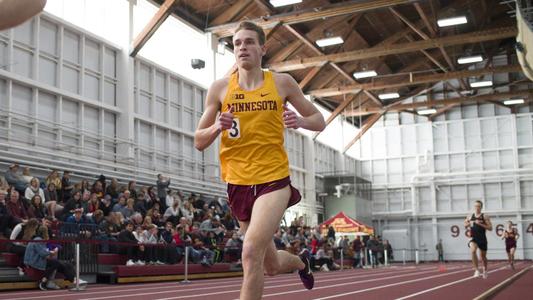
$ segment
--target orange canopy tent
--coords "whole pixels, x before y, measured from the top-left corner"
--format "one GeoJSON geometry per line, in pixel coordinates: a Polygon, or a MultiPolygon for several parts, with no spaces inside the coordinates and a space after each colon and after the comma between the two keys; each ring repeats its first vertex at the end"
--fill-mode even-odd
{"type": "Polygon", "coordinates": [[[365,234],[372,235],[374,232],[373,228],[364,224],[345,215],[344,212],[339,212],[338,214],[325,221],[324,223],[320,224],[320,231],[322,235],[326,235],[328,230],[329,226],[333,226],[334,229],[337,234],[365,234]]]}

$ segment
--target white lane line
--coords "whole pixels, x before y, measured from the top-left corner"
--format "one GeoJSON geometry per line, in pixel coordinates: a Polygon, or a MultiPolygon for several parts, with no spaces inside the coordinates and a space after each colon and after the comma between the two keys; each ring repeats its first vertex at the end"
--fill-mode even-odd
{"type": "MultiPolygon", "coordinates": [[[[382,272],[377,272],[360,274],[355,276],[351,276],[347,279],[346,276],[348,272],[338,273],[329,273],[334,276],[321,276],[328,278],[319,280],[316,282],[326,282],[351,279],[370,276],[375,275],[381,275],[388,272],[385,270],[381,270],[382,272]]],[[[201,290],[220,289],[220,286],[210,286],[208,287],[199,287],[188,289],[179,289],[181,290],[174,289],[165,291],[161,291],[146,293],[123,295],[124,296],[139,296],[169,293],[195,291],[201,290]]],[[[298,277],[288,280],[274,281],[272,280],[265,283],[265,289],[269,289],[273,288],[297,285],[301,285],[300,277],[298,277]],[[293,283],[282,285],[278,284],[285,281],[293,282],[293,283]]],[[[118,296],[106,296],[105,297],[89,298],[84,299],[86,300],[91,300],[112,299],[118,296]]],[[[238,283],[240,284],[226,285],[225,284],[224,288],[241,287],[242,283],[238,283]]],[[[240,290],[221,291],[217,293],[228,293],[236,291],[241,291],[240,290]]],[[[413,270],[406,270],[404,271],[397,271],[400,272],[413,272],[413,270]]],[[[131,290],[124,290],[127,292],[131,292],[131,290]]],[[[199,295],[191,295],[191,297],[197,296],[199,295]]],[[[108,294],[110,292],[102,292],[108,294]]],[[[147,291],[144,288],[143,291],[147,291]]],[[[87,295],[85,292],[83,295],[87,295]]],[[[9,300],[15,300],[14,298],[9,300]]],[[[16,300],[22,300],[21,298],[16,300]]],[[[30,300],[29,298],[24,300],[30,300]]]]}
{"type": "MultiPolygon", "coordinates": [[[[417,275],[428,273],[435,272],[434,268],[431,268],[431,271],[426,271],[418,272],[420,271],[413,272],[406,274],[387,277],[383,277],[376,279],[371,279],[354,283],[352,278],[354,277],[344,278],[340,280],[349,280],[349,282],[323,287],[324,288],[338,286],[355,284],[367,282],[371,282],[390,279],[401,277],[417,275]]],[[[221,291],[214,293],[207,293],[201,294],[180,296],[174,297],[162,298],[158,298],[158,300],[168,300],[189,298],[196,297],[205,296],[209,296],[222,294],[226,294],[236,292],[240,292],[240,288],[239,290],[221,291]]],[[[301,285],[299,281],[298,283],[292,284],[281,285],[270,287],[266,287],[265,290],[268,289],[301,285]]],[[[262,296],[265,297],[280,294],[285,294],[304,291],[309,291],[306,289],[299,289],[299,290],[287,292],[273,294],[269,294],[262,296]]],[[[323,280],[319,282],[327,282],[332,281],[339,282],[339,279],[334,279],[330,280],[323,280]]],[[[95,299],[83,299],[86,300],[97,300],[95,299]]],[[[322,287],[318,287],[313,289],[319,289],[322,287]]]]}
{"type": "MultiPolygon", "coordinates": [[[[404,296],[395,300],[401,300],[410,298],[423,294],[434,291],[435,290],[450,286],[455,284],[474,279],[473,276],[470,276],[465,278],[435,287],[405,296],[404,296]]],[[[507,268],[505,266],[488,272],[489,274],[495,272],[505,269],[507,268]]]]}
{"type": "Polygon", "coordinates": [[[381,286],[355,291],[339,294],[325,297],[317,298],[313,299],[316,300],[322,300],[335,298],[344,296],[349,295],[357,294],[365,292],[377,290],[390,287],[402,285],[421,281],[437,278],[470,271],[472,270],[469,268],[465,270],[461,270],[444,274],[437,275],[426,277],[411,280],[400,282],[395,283],[381,286]]]}

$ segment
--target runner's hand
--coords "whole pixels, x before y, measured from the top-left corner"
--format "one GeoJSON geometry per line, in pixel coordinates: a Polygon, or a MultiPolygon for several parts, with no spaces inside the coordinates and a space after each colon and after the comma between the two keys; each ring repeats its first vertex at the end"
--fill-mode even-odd
{"type": "Polygon", "coordinates": [[[284,104],[283,107],[284,110],[283,115],[284,124],[286,128],[291,128],[296,129],[301,127],[301,118],[297,116],[297,114],[293,111],[288,108],[286,104],[284,104]]]}
{"type": "Polygon", "coordinates": [[[222,131],[223,130],[231,129],[233,121],[234,117],[233,113],[233,109],[234,108],[229,105],[228,106],[228,111],[226,112],[221,112],[216,122],[216,128],[222,131]]]}

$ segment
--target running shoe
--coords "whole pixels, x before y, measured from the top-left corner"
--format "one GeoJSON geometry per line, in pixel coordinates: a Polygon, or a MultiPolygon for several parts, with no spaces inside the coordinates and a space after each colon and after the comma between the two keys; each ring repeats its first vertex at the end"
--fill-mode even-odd
{"type": "Polygon", "coordinates": [[[473,277],[476,278],[480,277],[480,273],[479,270],[475,270],[473,277]]]}
{"type": "Polygon", "coordinates": [[[49,280],[46,285],[46,288],[52,290],[58,290],[62,289],[54,282],[55,281],[49,280]]]}
{"type": "Polygon", "coordinates": [[[299,256],[302,261],[305,265],[304,269],[300,270],[299,271],[299,275],[302,282],[305,287],[305,288],[309,290],[313,288],[314,284],[314,278],[313,274],[308,257],[309,253],[308,250],[305,250],[301,252],[299,256]]]}
{"type": "Polygon", "coordinates": [[[485,270],[482,274],[482,277],[483,279],[487,279],[488,275],[488,274],[485,270]]]}

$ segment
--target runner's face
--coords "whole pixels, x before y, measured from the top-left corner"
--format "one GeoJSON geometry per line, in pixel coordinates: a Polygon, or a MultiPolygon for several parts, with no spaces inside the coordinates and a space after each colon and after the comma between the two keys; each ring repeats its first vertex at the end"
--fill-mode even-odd
{"type": "Polygon", "coordinates": [[[482,208],[480,203],[476,202],[474,205],[474,210],[475,208],[476,213],[480,213],[482,208]]]}
{"type": "Polygon", "coordinates": [[[265,45],[261,46],[258,40],[258,36],[256,32],[251,30],[240,30],[235,34],[233,38],[234,48],[234,53],[236,61],[239,67],[243,68],[247,70],[257,67],[260,68],[261,64],[262,57],[265,53],[265,45]]]}

